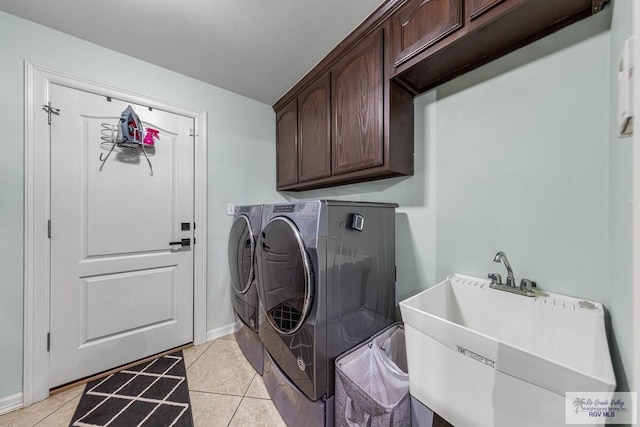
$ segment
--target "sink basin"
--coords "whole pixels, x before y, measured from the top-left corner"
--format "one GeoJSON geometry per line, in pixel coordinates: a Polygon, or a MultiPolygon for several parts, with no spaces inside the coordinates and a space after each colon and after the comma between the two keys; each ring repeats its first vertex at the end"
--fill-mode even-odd
{"type": "Polygon", "coordinates": [[[489,280],[454,273],[444,281],[400,303],[405,329],[411,395],[455,426],[565,426],[565,392],[614,392],[616,384],[605,331],[604,312],[602,304],[561,295],[536,291],[536,297],[527,297],[489,288],[489,280]]]}

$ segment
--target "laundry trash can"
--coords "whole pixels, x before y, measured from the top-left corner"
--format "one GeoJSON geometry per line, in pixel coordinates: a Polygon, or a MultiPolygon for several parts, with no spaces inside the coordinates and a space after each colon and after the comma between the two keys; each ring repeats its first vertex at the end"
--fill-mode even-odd
{"type": "Polygon", "coordinates": [[[411,420],[409,385],[409,377],[407,371],[406,352],[403,323],[395,323],[372,337],[371,339],[338,357],[335,366],[335,427],[353,427],[410,426],[411,420]]]}

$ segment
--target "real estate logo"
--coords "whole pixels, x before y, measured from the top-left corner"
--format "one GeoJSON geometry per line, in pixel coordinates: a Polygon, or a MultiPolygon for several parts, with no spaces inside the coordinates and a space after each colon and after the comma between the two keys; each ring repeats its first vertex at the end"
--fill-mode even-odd
{"type": "Polygon", "coordinates": [[[566,424],[637,424],[637,392],[567,392],[565,395],[565,420],[566,424]]]}

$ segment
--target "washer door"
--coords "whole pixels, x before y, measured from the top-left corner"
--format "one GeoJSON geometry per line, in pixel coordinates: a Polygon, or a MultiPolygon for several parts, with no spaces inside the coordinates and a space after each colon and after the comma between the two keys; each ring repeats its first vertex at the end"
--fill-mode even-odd
{"type": "Polygon", "coordinates": [[[259,291],[260,300],[268,321],[277,332],[284,335],[290,335],[298,331],[306,319],[310,309],[313,286],[313,280],[311,264],[299,231],[293,222],[285,217],[275,217],[269,221],[263,229],[261,236],[261,280],[259,284],[259,291]]]}
{"type": "Polygon", "coordinates": [[[242,215],[236,218],[233,224],[230,232],[228,244],[229,264],[232,286],[237,293],[246,293],[250,286],[254,278],[254,265],[255,243],[253,233],[249,219],[246,216],[242,215]]]}

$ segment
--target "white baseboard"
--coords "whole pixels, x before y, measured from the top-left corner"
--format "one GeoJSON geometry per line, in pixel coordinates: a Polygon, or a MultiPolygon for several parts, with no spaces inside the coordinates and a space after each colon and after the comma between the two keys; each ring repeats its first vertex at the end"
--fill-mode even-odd
{"type": "Polygon", "coordinates": [[[23,393],[20,392],[0,399],[0,415],[19,409],[23,407],[23,393]]]}
{"type": "Polygon", "coordinates": [[[207,341],[211,341],[234,332],[235,330],[235,324],[233,323],[228,325],[227,325],[211,330],[207,331],[207,341]]]}

